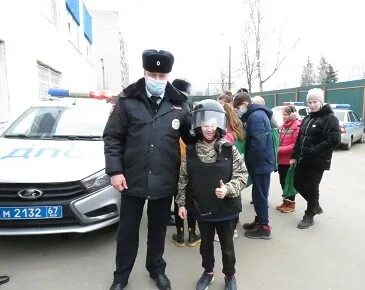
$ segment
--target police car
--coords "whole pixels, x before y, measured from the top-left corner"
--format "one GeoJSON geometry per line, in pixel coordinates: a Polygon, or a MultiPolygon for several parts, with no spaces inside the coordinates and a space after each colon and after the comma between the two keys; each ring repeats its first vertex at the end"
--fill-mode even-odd
{"type": "Polygon", "coordinates": [[[304,105],[304,102],[283,102],[283,105],[281,106],[277,106],[272,108],[273,113],[273,117],[280,127],[283,124],[282,111],[285,106],[291,105],[295,107],[297,112],[298,112],[300,119],[302,119],[307,115],[309,114],[309,108],[304,105]]]}
{"type": "Polygon", "coordinates": [[[113,105],[100,100],[68,99],[43,102],[30,107],[14,121],[10,123],[0,137],[0,235],[15,235],[69,233],[85,233],[105,227],[118,222],[119,218],[120,198],[120,193],[111,186],[109,177],[104,172],[104,159],[102,133],[113,105]]]}
{"type": "Polygon", "coordinates": [[[351,109],[351,106],[348,104],[331,104],[332,110],[333,108],[334,113],[339,120],[340,126],[341,140],[341,144],[346,150],[350,150],[352,144],[356,142],[360,142],[360,143],[364,141],[364,134],[363,136],[364,128],[364,124],[363,120],[356,115],[351,109]]]}

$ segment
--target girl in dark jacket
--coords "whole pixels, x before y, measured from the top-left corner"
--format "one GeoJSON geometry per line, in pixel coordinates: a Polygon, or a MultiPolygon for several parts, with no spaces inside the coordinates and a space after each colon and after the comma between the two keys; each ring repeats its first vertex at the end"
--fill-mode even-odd
{"type": "Polygon", "coordinates": [[[242,207],[240,194],[247,181],[247,171],[243,160],[238,150],[223,138],[226,128],[226,118],[224,108],[215,100],[202,100],[193,110],[192,126],[198,139],[196,144],[187,147],[186,157],[181,166],[176,202],[179,206],[179,215],[183,219],[191,215],[197,219],[201,235],[201,241],[200,250],[204,271],[196,285],[196,290],[205,290],[214,280],[213,272],[214,266],[214,234],[216,230],[221,244],[223,267],[223,272],[225,276],[225,290],[237,290],[235,275],[235,256],[233,234],[236,224],[236,220],[242,207]]]}
{"type": "Polygon", "coordinates": [[[308,90],[307,101],[310,112],[308,116],[303,119],[298,139],[296,143],[290,164],[297,164],[294,179],[294,186],[307,202],[307,209],[302,221],[298,225],[298,229],[306,229],[314,224],[313,216],[324,212],[319,204],[319,187],[323,174],[324,170],[329,170],[331,163],[332,153],[334,149],[340,142],[339,122],[333,113],[331,107],[327,104],[324,105],[324,92],[319,88],[308,90]]]}

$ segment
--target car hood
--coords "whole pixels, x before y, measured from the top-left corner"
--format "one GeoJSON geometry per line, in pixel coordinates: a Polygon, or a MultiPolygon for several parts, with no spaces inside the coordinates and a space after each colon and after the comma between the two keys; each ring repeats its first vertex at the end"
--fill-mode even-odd
{"type": "Polygon", "coordinates": [[[60,182],[80,180],[104,169],[103,141],[47,140],[34,140],[20,139],[0,138],[0,182],[34,183],[53,182],[60,182]]]}

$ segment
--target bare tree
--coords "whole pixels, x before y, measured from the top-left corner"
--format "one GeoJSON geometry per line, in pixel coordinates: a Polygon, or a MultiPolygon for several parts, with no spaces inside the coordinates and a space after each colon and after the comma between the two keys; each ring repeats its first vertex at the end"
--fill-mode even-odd
{"type": "MultiPolygon", "coordinates": [[[[249,9],[249,20],[245,27],[243,44],[244,52],[244,67],[243,69],[246,75],[249,88],[252,87],[253,81],[258,78],[260,91],[264,90],[262,85],[266,82],[275,74],[286,59],[288,57],[289,53],[283,55],[281,49],[283,31],[282,29],[278,41],[278,46],[275,58],[274,66],[266,76],[263,76],[262,67],[262,58],[263,42],[261,34],[262,25],[263,18],[260,5],[262,0],[245,0],[249,9]],[[254,52],[250,54],[249,45],[248,44],[253,41],[255,45],[254,52]]],[[[291,51],[295,48],[299,41],[299,38],[292,46],[291,51]]]]}
{"type": "Polygon", "coordinates": [[[221,69],[219,78],[219,82],[222,92],[226,90],[227,90],[228,84],[227,78],[228,78],[227,74],[226,73],[223,69],[221,69]]]}
{"type": "Polygon", "coordinates": [[[257,77],[256,71],[256,49],[253,49],[251,44],[250,41],[252,35],[252,31],[250,26],[246,25],[245,30],[244,36],[242,40],[243,44],[243,71],[245,75],[249,92],[250,92],[252,91],[252,87],[254,82],[257,77]]]}

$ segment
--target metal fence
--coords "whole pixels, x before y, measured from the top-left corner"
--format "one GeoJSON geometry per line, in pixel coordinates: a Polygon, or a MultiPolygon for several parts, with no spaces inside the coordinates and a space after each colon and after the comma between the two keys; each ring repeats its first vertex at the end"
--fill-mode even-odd
{"type": "Polygon", "coordinates": [[[253,96],[261,95],[265,100],[266,106],[271,107],[278,106],[287,101],[300,101],[305,102],[307,93],[311,88],[322,88],[325,92],[325,101],[329,103],[343,103],[350,104],[353,111],[360,117],[365,117],[365,80],[355,80],[351,81],[312,86],[284,89],[272,91],[257,92],[250,94],[253,96]]]}

